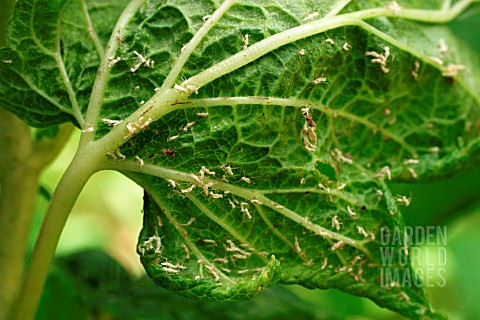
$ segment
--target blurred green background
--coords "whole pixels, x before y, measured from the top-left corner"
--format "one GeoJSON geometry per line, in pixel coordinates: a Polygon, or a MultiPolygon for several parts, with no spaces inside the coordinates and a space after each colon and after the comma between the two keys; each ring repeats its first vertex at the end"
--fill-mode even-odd
{"type": "MultiPolygon", "coordinates": [[[[297,286],[276,286],[252,301],[232,304],[189,301],[156,287],[144,277],[144,272],[135,251],[136,239],[141,227],[142,189],[116,172],[101,172],[93,177],[83,192],[68,221],[57,250],[58,259],[52,269],[37,319],[267,319],[403,319],[393,313],[378,307],[367,299],[353,297],[336,290],[310,290],[297,286]]],[[[480,313],[478,298],[480,291],[480,278],[476,275],[480,267],[480,255],[477,246],[480,241],[480,168],[440,182],[411,185],[393,185],[394,193],[412,195],[412,204],[403,211],[408,225],[447,225],[448,229],[446,287],[428,288],[432,304],[440,310],[446,312],[453,319],[476,319],[480,313]]],[[[30,241],[32,246],[48,203],[48,194],[53,191],[74,152],[79,136],[78,131],[71,138],[61,155],[42,175],[40,183],[44,196],[40,196],[37,204],[35,222],[30,241]]],[[[480,54],[480,11],[467,13],[449,26],[480,54]]],[[[4,45],[5,23],[13,8],[14,1],[0,0],[0,45],[4,45]]],[[[432,248],[422,248],[425,255],[431,254],[432,248]]]]}

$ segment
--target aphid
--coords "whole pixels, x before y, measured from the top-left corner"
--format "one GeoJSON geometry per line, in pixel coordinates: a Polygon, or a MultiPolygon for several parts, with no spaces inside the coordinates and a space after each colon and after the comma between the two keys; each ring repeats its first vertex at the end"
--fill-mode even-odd
{"type": "Polygon", "coordinates": [[[446,43],[445,39],[441,38],[440,40],[439,38],[438,49],[441,54],[442,52],[442,54],[447,52],[448,50],[448,45],[446,43]]]}
{"type": "Polygon", "coordinates": [[[440,149],[439,147],[431,147],[433,148],[429,148],[428,151],[432,153],[437,153],[441,150],[440,149]]]}
{"type": "Polygon", "coordinates": [[[202,166],[201,170],[199,170],[209,175],[215,175],[216,173],[212,171],[211,171],[207,168],[204,166],[202,166]]]}
{"type": "Polygon", "coordinates": [[[164,225],[162,220],[160,216],[157,216],[157,223],[159,227],[163,227],[163,225],[164,225]]]}
{"type": "Polygon", "coordinates": [[[208,20],[211,16],[212,15],[206,15],[202,17],[203,22],[204,21],[208,20]]]}
{"type": "Polygon", "coordinates": [[[177,274],[180,272],[179,270],[166,267],[162,267],[162,269],[163,271],[172,273],[177,274]]]}
{"type": "Polygon", "coordinates": [[[214,267],[207,265],[205,267],[209,273],[213,276],[215,281],[217,282],[221,279],[220,278],[216,272],[215,273],[214,267]]]}
{"type": "Polygon", "coordinates": [[[118,57],[116,58],[113,56],[108,58],[109,60],[109,62],[108,67],[111,68],[118,62],[124,59],[122,57],[118,57]]]}
{"type": "Polygon", "coordinates": [[[439,59],[441,58],[436,57],[432,57],[434,56],[430,57],[431,60],[439,65],[443,65],[444,64],[443,60],[439,59]]]}
{"type": "Polygon", "coordinates": [[[314,80],[313,81],[312,83],[316,85],[317,84],[324,83],[328,80],[324,77],[320,77],[314,80]]]}
{"type": "Polygon", "coordinates": [[[228,199],[228,201],[232,208],[235,209],[236,207],[236,206],[232,200],[230,199],[228,199]]]}
{"type": "Polygon", "coordinates": [[[248,48],[250,36],[247,32],[247,34],[244,35],[246,36],[242,36],[242,38],[244,42],[243,47],[242,46],[243,50],[244,50],[248,48]]]}
{"type": "Polygon", "coordinates": [[[181,190],[181,193],[188,193],[192,191],[195,187],[195,186],[193,183],[189,188],[181,190]]]}
{"type": "Polygon", "coordinates": [[[135,157],[135,158],[140,167],[143,167],[145,163],[144,162],[143,158],[142,160],[138,155],[136,156],[135,157]]]}
{"type": "Polygon", "coordinates": [[[336,44],[335,43],[334,40],[330,39],[332,38],[328,38],[324,41],[332,45],[336,44]]]}
{"type": "Polygon", "coordinates": [[[2,60],[3,63],[10,64],[14,62],[11,60],[2,60]]]}
{"type": "Polygon", "coordinates": [[[169,148],[166,148],[162,150],[162,154],[168,156],[175,156],[175,154],[173,150],[169,148]]]}
{"type": "Polygon", "coordinates": [[[301,56],[305,55],[305,49],[302,48],[299,52],[299,53],[301,56]]]}
{"type": "Polygon", "coordinates": [[[365,237],[366,239],[369,235],[368,234],[363,227],[359,226],[356,226],[356,228],[359,234],[365,237]]]}
{"type": "Polygon", "coordinates": [[[383,180],[386,176],[388,180],[392,180],[392,175],[389,167],[387,166],[383,166],[380,171],[375,175],[383,180]]]}
{"type": "Polygon", "coordinates": [[[331,248],[331,251],[335,251],[335,250],[343,248],[345,246],[345,242],[344,242],[340,240],[341,241],[336,242],[331,248]]]}
{"type": "Polygon", "coordinates": [[[392,11],[394,15],[398,15],[402,8],[399,5],[395,0],[392,0],[387,6],[388,9],[392,11]]]}
{"type": "Polygon", "coordinates": [[[232,176],[234,175],[233,172],[232,168],[229,166],[222,166],[222,167],[228,174],[232,176]]]}
{"type": "Polygon", "coordinates": [[[197,276],[194,277],[194,280],[197,281],[201,278],[198,274],[197,276]]]}
{"type": "Polygon", "coordinates": [[[240,178],[240,180],[246,182],[247,184],[251,184],[251,179],[248,178],[243,176],[243,177],[240,178]]]}
{"type": "Polygon", "coordinates": [[[258,200],[254,199],[250,200],[251,203],[259,205],[260,205],[264,204],[258,200]]]}
{"type": "Polygon", "coordinates": [[[171,187],[172,186],[174,189],[176,186],[176,182],[174,180],[170,179],[167,180],[167,181],[171,187]]]}
{"type": "Polygon", "coordinates": [[[203,183],[199,177],[197,175],[193,174],[189,174],[188,177],[189,177],[196,181],[197,183],[202,184],[203,184],[203,183]]]}
{"type": "Polygon", "coordinates": [[[417,80],[419,75],[420,64],[418,60],[415,60],[414,63],[413,68],[411,72],[411,74],[414,80],[417,80]]]}
{"type": "Polygon", "coordinates": [[[247,259],[248,257],[248,256],[240,254],[233,254],[232,257],[236,259],[247,259]]]}
{"type": "Polygon", "coordinates": [[[121,153],[120,148],[117,148],[116,150],[116,154],[119,158],[124,159],[127,157],[121,153]]]}
{"type": "Polygon", "coordinates": [[[210,243],[214,245],[215,246],[217,246],[216,242],[214,241],[216,240],[208,239],[202,239],[202,241],[206,243],[210,243]]]}
{"type": "Polygon", "coordinates": [[[408,170],[411,175],[414,179],[418,178],[418,176],[414,169],[412,168],[408,168],[408,170]]]}
{"type": "Polygon", "coordinates": [[[402,290],[399,294],[399,298],[408,302],[412,301],[411,300],[410,297],[404,292],[402,290]]]}
{"type": "Polygon", "coordinates": [[[462,70],[464,70],[467,68],[463,65],[451,64],[448,64],[444,69],[442,72],[442,76],[447,77],[453,77],[458,76],[458,72],[462,70]]]}
{"type": "Polygon", "coordinates": [[[103,120],[102,118],[102,122],[108,125],[112,126],[116,126],[122,122],[122,120],[113,120],[104,118],[103,120]]]}
{"type": "Polygon", "coordinates": [[[170,142],[179,138],[179,135],[174,135],[176,136],[172,136],[167,138],[167,142],[170,142]]]}
{"type": "Polygon", "coordinates": [[[346,41],[342,47],[343,50],[348,51],[351,46],[350,46],[346,41]]]}
{"type": "Polygon", "coordinates": [[[318,16],[320,14],[317,12],[313,12],[303,19],[303,21],[307,21],[312,19],[318,16]]]}
{"type": "Polygon", "coordinates": [[[187,132],[188,132],[188,130],[192,128],[195,124],[195,122],[190,122],[186,124],[185,127],[183,127],[182,131],[187,132]]]}
{"type": "Polygon", "coordinates": [[[88,127],[84,129],[81,131],[84,133],[89,133],[94,132],[94,128],[92,127],[88,127]]]}
{"type": "Polygon", "coordinates": [[[191,217],[193,218],[190,218],[188,222],[184,224],[181,225],[183,226],[190,226],[195,220],[196,222],[196,218],[195,217],[191,217]]]}
{"type": "Polygon", "coordinates": [[[196,94],[198,94],[198,88],[195,86],[191,85],[187,85],[187,89],[188,89],[190,93],[193,92],[196,94]]]}
{"type": "Polygon", "coordinates": [[[313,264],[313,259],[311,259],[307,262],[303,263],[304,266],[311,267],[313,264]]]}
{"type": "Polygon", "coordinates": [[[338,220],[338,216],[336,215],[332,217],[332,227],[335,227],[338,232],[341,228],[342,223],[338,220]]]}
{"type": "Polygon", "coordinates": [[[342,152],[337,148],[335,148],[332,153],[332,155],[334,155],[338,161],[345,162],[343,163],[353,164],[353,160],[351,158],[344,156],[342,152]]]}
{"type": "Polygon", "coordinates": [[[185,88],[177,84],[175,84],[174,87],[174,89],[180,92],[189,93],[189,91],[185,88]]]}
{"type": "Polygon", "coordinates": [[[322,262],[321,270],[324,270],[327,266],[328,262],[328,258],[327,256],[324,260],[323,264],[322,262]]]}
{"type": "Polygon", "coordinates": [[[217,258],[213,259],[213,262],[220,262],[226,264],[228,264],[228,260],[225,258],[217,258]]]}
{"type": "Polygon", "coordinates": [[[337,187],[338,192],[339,191],[343,190],[346,186],[345,182],[344,184],[343,182],[341,185],[337,187]]]}
{"type": "Polygon", "coordinates": [[[405,159],[403,163],[406,165],[415,165],[419,164],[420,161],[417,159],[407,159],[406,161],[405,159]]]}
{"type": "Polygon", "coordinates": [[[356,213],[349,207],[351,206],[347,206],[347,211],[351,217],[356,216],[356,213]]]}
{"type": "Polygon", "coordinates": [[[141,105],[144,105],[145,103],[145,101],[143,100],[142,101],[141,100],[139,104],[141,105]]]}
{"type": "Polygon", "coordinates": [[[106,155],[111,157],[113,160],[117,160],[117,157],[111,152],[107,152],[106,155]]]}
{"type": "Polygon", "coordinates": [[[409,206],[411,202],[411,199],[410,199],[403,195],[404,196],[400,195],[397,195],[396,201],[400,203],[406,205],[404,206],[409,206]]]}
{"type": "Polygon", "coordinates": [[[300,254],[301,252],[302,254],[302,250],[301,250],[297,236],[295,236],[294,239],[294,247],[296,252],[300,254]]]}
{"type": "Polygon", "coordinates": [[[221,194],[216,194],[211,191],[209,192],[211,193],[209,193],[212,198],[215,199],[219,199],[225,197],[221,194]]]}
{"type": "Polygon", "coordinates": [[[368,51],[364,54],[367,56],[372,56],[371,62],[374,63],[379,64],[381,69],[384,73],[388,73],[390,71],[387,67],[387,61],[390,55],[390,49],[387,45],[384,48],[384,53],[379,53],[372,51],[368,51]]]}
{"type": "Polygon", "coordinates": [[[199,112],[195,114],[199,117],[200,117],[204,118],[209,116],[209,114],[210,113],[206,112],[201,113],[203,112],[199,112]]]}
{"type": "Polygon", "coordinates": [[[237,274],[244,274],[249,272],[251,271],[247,269],[245,270],[239,270],[238,269],[237,274]]]}

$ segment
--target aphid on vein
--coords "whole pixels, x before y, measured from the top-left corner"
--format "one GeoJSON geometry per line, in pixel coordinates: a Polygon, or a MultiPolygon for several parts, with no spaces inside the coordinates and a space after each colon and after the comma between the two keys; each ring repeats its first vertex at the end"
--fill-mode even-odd
{"type": "Polygon", "coordinates": [[[136,161],[139,165],[141,167],[145,166],[143,165],[145,164],[143,159],[141,159],[138,155],[136,156],[135,157],[136,161]]]}
{"type": "Polygon", "coordinates": [[[387,6],[388,9],[392,11],[394,15],[398,15],[400,12],[402,8],[401,7],[397,2],[396,0],[392,0],[387,6]]]}
{"type": "Polygon", "coordinates": [[[104,118],[103,120],[102,118],[102,122],[108,125],[112,126],[116,126],[122,122],[122,120],[113,120],[104,118]]]}
{"type": "Polygon", "coordinates": [[[193,183],[189,188],[181,190],[181,193],[188,193],[192,191],[195,187],[195,186],[193,183]]]}
{"type": "Polygon", "coordinates": [[[212,15],[206,15],[202,17],[202,19],[203,21],[207,21],[211,16],[212,15]]]}
{"type": "Polygon", "coordinates": [[[117,160],[117,157],[111,152],[107,152],[106,155],[111,157],[113,160],[117,160]]]}
{"type": "Polygon", "coordinates": [[[380,171],[375,175],[383,180],[386,176],[388,180],[392,180],[392,175],[389,167],[387,166],[383,166],[380,171]]]}
{"type": "Polygon", "coordinates": [[[335,250],[343,248],[345,246],[345,242],[344,242],[340,240],[341,241],[336,242],[331,248],[331,251],[335,251],[335,250]]]}
{"type": "Polygon", "coordinates": [[[216,194],[211,191],[209,192],[211,193],[209,193],[212,198],[215,199],[219,199],[225,197],[221,194],[216,194]]]}
{"type": "Polygon", "coordinates": [[[80,130],[84,133],[89,133],[94,132],[94,128],[92,127],[88,127],[86,128],[82,130],[80,130]]]}
{"type": "Polygon", "coordinates": [[[312,19],[318,16],[320,14],[317,12],[313,12],[303,19],[303,21],[307,21],[312,19]]]}
{"type": "Polygon", "coordinates": [[[174,87],[174,89],[180,92],[189,93],[189,91],[185,88],[177,84],[175,84],[174,87]]]}
{"type": "Polygon", "coordinates": [[[263,203],[258,200],[254,199],[253,199],[249,201],[253,204],[262,205],[263,203]]]}
{"type": "Polygon", "coordinates": [[[174,189],[176,186],[176,182],[174,180],[170,179],[167,180],[167,181],[171,187],[172,186],[174,189]]]}

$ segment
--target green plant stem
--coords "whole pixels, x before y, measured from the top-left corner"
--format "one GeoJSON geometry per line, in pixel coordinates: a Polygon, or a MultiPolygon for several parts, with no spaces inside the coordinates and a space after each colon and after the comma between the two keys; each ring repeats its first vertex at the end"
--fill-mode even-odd
{"type": "MultiPolygon", "coordinates": [[[[0,282],[2,286],[0,293],[0,310],[8,310],[13,302],[21,284],[23,270],[27,254],[27,245],[33,219],[35,203],[38,191],[38,178],[42,169],[57,156],[73,128],[70,124],[61,126],[57,136],[53,138],[45,138],[38,141],[32,141],[30,129],[25,123],[5,110],[0,109],[0,139],[2,146],[2,152],[0,156],[0,267],[0,282]]],[[[0,314],[0,320],[6,316],[6,312],[0,314]]]]}
{"type": "Polygon", "coordinates": [[[48,273],[49,267],[53,258],[57,244],[66,221],[80,193],[91,176],[97,171],[99,161],[104,157],[99,157],[89,145],[87,145],[78,149],[76,154],[59,183],[53,195],[51,202],[44,220],[29,264],[26,271],[23,285],[11,314],[11,319],[20,320],[27,320],[34,319],[48,273]]]}

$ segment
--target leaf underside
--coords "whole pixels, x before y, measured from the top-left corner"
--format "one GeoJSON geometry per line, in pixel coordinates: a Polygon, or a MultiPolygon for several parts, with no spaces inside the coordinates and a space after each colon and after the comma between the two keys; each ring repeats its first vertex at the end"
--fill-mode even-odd
{"type": "MultiPolygon", "coordinates": [[[[377,17],[354,25],[344,25],[282,46],[207,83],[185,98],[180,91],[172,111],[126,138],[118,150],[111,150],[109,168],[121,171],[145,189],[144,226],[139,238],[138,252],[147,271],[155,282],[184,296],[207,300],[237,300],[250,298],[275,283],[298,284],[311,288],[336,288],[355,295],[368,297],[380,305],[412,318],[435,317],[422,286],[409,286],[396,283],[382,284],[381,228],[404,230],[399,206],[408,204],[408,198],[390,194],[386,181],[422,181],[446,176],[480,163],[479,59],[443,27],[394,18],[377,17]],[[458,72],[448,73],[447,65],[464,65],[458,72]],[[373,62],[374,53],[385,58],[385,63],[373,62]],[[439,43],[448,43],[448,50],[439,47],[439,43]]],[[[127,1],[19,1],[9,28],[9,48],[1,49],[0,104],[32,125],[40,127],[71,121],[84,128],[84,120],[101,59],[112,61],[95,133],[98,140],[113,129],[104,119],[121,121],[144,105],[162,85],[183,48],[204,24],[203,17],[212,14],[219,6],[216,1],[146,1],[118,36],[119,46],[113,57],[102,57],[103,50],[127,1]],[[140,55],[156,64],[141,63],[140,55]]],[[[260,42],[283,31],[324,18],[341,3],[347,4],[338,15],[384,6],[384,1],[323,1],[322,5],[293,1],[236,1],[199,43],[182,68],[177,84],[260,42]]],[[[407,282],[417,277],[410,264],[402,264],[409,250],[397,242],[391,268],[400,268],[407,282]]],[[[402,8],[439,9],[441,1],[410,1],[397,1],[402,8]]]]}

